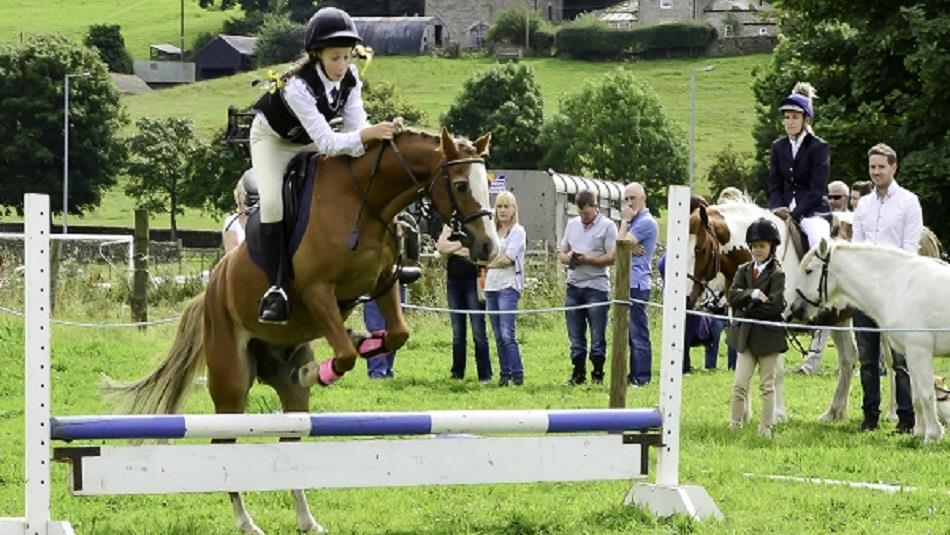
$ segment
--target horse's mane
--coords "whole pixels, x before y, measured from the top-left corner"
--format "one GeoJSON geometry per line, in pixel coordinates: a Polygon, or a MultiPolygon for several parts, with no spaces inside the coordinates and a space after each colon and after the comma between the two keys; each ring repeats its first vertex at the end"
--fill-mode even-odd
{"type": "MultiPolygon", "coordinates": [[[[435,142],[437,144],[441,142],[441,137],[440,135],[415,126],[403,125],[398,135],[398,136],[409,135],[411,136],[422,137],[435,142]]],[[[474,152],[475,148],[473,142],[464,136],[453,136],[453,139],[460,148],[474,152]]]]}
{"type": "Polygon", "coordinates": [[[735,187],[730,186],[723,189],[720,193],[717,199],[717,204],[721,205],[726,204],[739,203],[754,204],[754,202],[748,193],[735,187]]]}

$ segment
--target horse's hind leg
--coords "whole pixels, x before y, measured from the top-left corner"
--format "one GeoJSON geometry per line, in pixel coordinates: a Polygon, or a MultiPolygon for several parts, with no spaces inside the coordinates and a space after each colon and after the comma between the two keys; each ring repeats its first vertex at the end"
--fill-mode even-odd
{"type": "Polygon", "coordinates": [[[896,375],[893,371],[893,357],[889,343],[888,343],[886,334],[882,333],[881,340],[881,370],[892,370],[889,376],[889,382],[890,387],[889,404],[886,416],[887,421],[898,422],[896,394],[896,375]]]}
{"type": "MultiPolygon", "coordinates": [[[[284,360],[281,355],[267,355],[257,349],[256,342],[252,347],[258,359],[258,375],[263,383],[273,386],[281,401],[283,412],[309,412],[309,400],[310,390],[298,384],[292,375],[292,371],[314,362],[313,352],[308,343],[296,348],[288,359],[284,360]]],[[[291,491],[295,506],[297,526],[298,531],[306,533],[325,533],[325,529],[315,520],[310,511],[304,490],[298,489],[291,491]]],[[[281,437],[280,442],[293,442],[300,441],[299,437],[281,437]]]]}
{"type": "MultiPolygon", "coordinates": [[[[255,363],[248,355],[246,337],[238,341],[234,326],[221,305],[213,308],[206,307],[205,320],[204,350],[208,369],[208,389],[214,404],[216,413],[225,413],[240,414],[245,412],[248,394],[256,374],[255,363]]],[[[242,533],[250,535],[266,535],[263,531],[257,526],[247,511],[242,495],[236,491],[228,494],[235,514],[237,527],[242,533]]],[[[213,439],[211,443],[234,443],[237,439],[213,439]]],[[[220,302],[209,299],[207,302],[220,302]]]]}
{"type": "Polygon", "coordinates": [[[929,350],[921,347],[932,347],[928,339],[915,344],[907,343],[906,366],[910,379],[916,419],[914,434],[922,438],[926,445],[942,439],[943,427],[937,419],[935,392],[933,386],[933,376],[932,355],[929,350]]]}
{"type": "Polygon", "coordinates": [[[847,418],[849,397],[853,371],[858,358],[856,345],[853,333],[849,331],[832,331],[831,335],[838,355],[838,382],[829,407],[819,418],[820,422],[826,423],[847,418]]]}

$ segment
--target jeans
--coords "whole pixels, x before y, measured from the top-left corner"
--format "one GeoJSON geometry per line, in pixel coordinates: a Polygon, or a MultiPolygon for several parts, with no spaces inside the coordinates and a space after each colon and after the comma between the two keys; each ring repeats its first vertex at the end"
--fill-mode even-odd
{"type": "MultiPolygon", "coordinates": [[[[574,367],[575,376],[586,374],[586,360],[588,355],[586,331],[589,324],[591,335],[589,358],[593,366],[595,372],[603,373],[606,351],[606,342],[605,338],[608,313],[608,305],[595,307],[565,311],[567,326],[571,349],[571,360],[574,367]]],[[[608,301],[608,291],[577,287],[568,284],[566,295],[566,306],[568,307],[608,301]]]]}
{"type": "MultiPolygon", "coordinates": [[[[863,402],[862,407],[865,419],[875,421],[879,418],[881,397],[880,388],[880,332],[857,331],[855,333],[860,365],[860,376],[863,392],[863,402]]],[[[897,412],[900,423],[912,426],[915,420],[911,394],[910,380],[904,355],[892,349],[893,365],[895,375],[897,412]]],[[[853,326],[858,327],[879,327],[873,320],[859,310],[852,309],[853,326]]]]}
{"type": "MultiPolygon", "coordinates": [[[[370,378],[387,378],[394,377],[394,360],[397,352],[393,351],[367,359],[367,373],[370,378]]],[[[370,332],[374,331],[385,330],[387,326],[379,308],[374,301],[369,301],[364,304],[364,320],[365,328],[370,332]]],[[[405,286],[400,286],[400,299],[402,303],[406,303],[406,296],[407,290],[405,286]]]]}
{"type": "MultiPolygon", "coordinates": [[[[467,324],[466,317],[470,318],[471,322],[478,379],[483,381],[491,379],[492,371],[487,338],[485,319],[484,315],[476,314],[452,313],[451,318],[453,337],[453,355],[451,372],[453,377],[460,379],[464,377],[466,365],[466,352],[467,324]]],[[[478,299],[476,278],[451,278],[447,278],[447,299],[449,308],[457,310],[482,310],[483,308],[478,299]]]]}
{"type": "MultiPolygon", "coordinates": [[[[629,372],[628,379],[631,384],[643,385],[649,383],[651,379],[652,351],[650,340],[648,319],[645,304],[632,302],[630,306],[629,316],[628,341],[630,349],[629,372]]],[[[641,289],[631,288],[629,292],[630,298],[648,302],[650,295],[650,289],[641,289]]]]}
{"type": "MultiPolygon", "coordinates": [[[[725,322],[719,319],[707,318],[711,340],[702,344],[705,349],[704,365],[706,370],[712,370],[717,368],[719,350],[721,334],[725,327],[725,322]]],[[[700,318],[691,314],[687,314],[684,332],[684,354],[682,370],[685,374],[692,370],[690,355],[690,350],[696,343],[700,318]]],[[[736,350],[730,347],[727,350],[727,365],[729,370],[734,370],[736,366],[737,356],[736,350]]]]}
{"type": "MultiPolygon", "coordinates": [[[[516,314],[497,314],[489,316],[495,339],[501,378],[523,378],[524,370],[516,335],[516,314]]],[[[485,291],[487,311],[504,311],[517,310],[520,293],[511,287],[495,291],[485,291]]]]}

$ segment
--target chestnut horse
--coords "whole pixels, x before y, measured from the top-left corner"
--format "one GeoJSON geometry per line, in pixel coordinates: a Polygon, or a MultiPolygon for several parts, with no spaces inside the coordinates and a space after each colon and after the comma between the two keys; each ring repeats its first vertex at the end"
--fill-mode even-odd
{"type": "MultiPolygon", "coordinates": [[[[245,243],[225,256],[215,269],[205,292],[189,302],[182,316],[177,337],[165,360],[147,377],[128,385],[112,384],[109,389],[125,401],[127,411],[145,413],[174,413],[180,409],[199,369],[207,365],[207,385],[217,413],[243,413],[254,378],[275,388],[285,412],[308,412],[311,385],[328,385],[353,368],[366,338],[349,333],[343,323],[364,293],[375,297],[389,330],[375,338],[377,350],[396,351],[408,340],[409,331],[400,305],[395,263],[398,255],[394,218],[404,207],[426,195],[444,219],[454,221],[475,262],[489,261],[498,246],[489,208],[488,179],[484,161],[491,135],[485,135],[473,143],[455,140],[445,129],[440,136],[413,131],[400,133],[389,144],[371,146],[362,158],[321,158],[317,167],[307,227],[292,260],[294,277],[288,293],[294,310],[286,326],[258,323],[258,298],[268,285],[263,271],[253,263],[245,243]],[[334,355],[317,365],[308,342],[324,336],[334,355]],[[349,234],[358,227],[358,240],[353,244],[349,234]]],[[[324,530],[311,515],[302,489],[293,491],[299,531],[320,533],[324,530]]],[[[247,512],[240,493],[230,493],[239,528],[243,533],[262,534],[247,512]]]]}

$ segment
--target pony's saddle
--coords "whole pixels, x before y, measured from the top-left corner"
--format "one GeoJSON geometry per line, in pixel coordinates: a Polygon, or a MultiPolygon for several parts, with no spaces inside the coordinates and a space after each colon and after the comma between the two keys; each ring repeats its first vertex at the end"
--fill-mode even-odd
{"type": "Polygon", "coordinates": [[[798,258],[803,258],[805,253],[809,250],[809,247],[807,235],[802,230],[798,223],[795,222],[791,216],[784,219],[787,227],[786,237],[791,243],[798,255],[798,258]]]}
{"type": "MultiPolygon", "coordinates": [[[[314,151],[297,154],[287,166],[283,179],[282,191],[284,235],[290,237],[287,241],[288,257],[291,258],[299,246],[308,221],[316,167],[320,155],[314,151]]],[[[261,256],[260,215],[259,210],[254,210],[248,217],[245,234],[248,251],[252,259],[259,267],[264,268],[261,256]]],[[[289,261],[290,275],[292,279],[292,263],[289,261]]]]}

